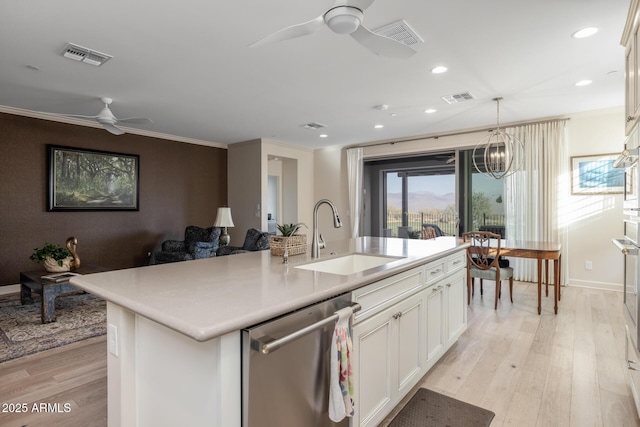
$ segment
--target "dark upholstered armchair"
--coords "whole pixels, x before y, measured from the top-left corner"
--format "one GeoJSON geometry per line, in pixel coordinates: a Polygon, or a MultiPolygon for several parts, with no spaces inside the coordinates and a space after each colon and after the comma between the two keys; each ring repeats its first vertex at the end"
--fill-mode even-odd
{"type": "Polygon", "coordinates": [[[162,250],[154,254],[154,263],[159,264],[205,258],[216,256],[216,252],[219,246],[219,240],[221,229],[217,227],[202,228],[195,226],[187,226],[185,232],[185,241],[169,240],[162,242],[162,250]]]}
{"type": "Polygon", "coordinates": [[[242,247],[230,246],[221,246],[217,251],[217,256],[229,255],[234,254],[243,253],[249,251],[256,251],[265,250],[270,248],[270,236],[267,232],[263,232],[253,228],[247,231],[244,243],[242,247]]]}

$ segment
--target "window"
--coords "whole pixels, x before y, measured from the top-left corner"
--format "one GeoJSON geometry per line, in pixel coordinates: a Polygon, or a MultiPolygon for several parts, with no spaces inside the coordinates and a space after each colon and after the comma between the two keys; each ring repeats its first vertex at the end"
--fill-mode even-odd
{"type": "Polygon", "coordinates": [[[394,237],[406,237],[421,238],[422,224],[435,224],[447,235],[457,235],[456,184],[454,153],[450,152],[412,158],[365,162],[365,187],[371,196],[371,202],[366,205],[374,207],[364,214],[370,216],[370,221],[365,220],[365,229],[370,228],[364,234],[394,237]]]}

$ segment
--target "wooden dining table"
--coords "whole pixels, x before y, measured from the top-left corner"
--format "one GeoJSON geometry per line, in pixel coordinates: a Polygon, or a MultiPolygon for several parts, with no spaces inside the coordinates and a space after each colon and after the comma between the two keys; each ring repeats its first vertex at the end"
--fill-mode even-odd
{"type": "Polygon", "coordinates": [[[538,314],[541,314],[542,270],[542,262],[545,261],[545,274],[546,296],[549,296],[549,261],[553,261],[554,265],[554,276],[553,280],[554,294],[554,311],[556,315],[558,311],[558,303],[561,298],[561,293],[560,289],[561,281],[561,244],[553,242],[537,241],[526,241],[518,240],[504,239],[500,241],[500,256],[526,258],[537,260],[538,309],[538,314]]]}

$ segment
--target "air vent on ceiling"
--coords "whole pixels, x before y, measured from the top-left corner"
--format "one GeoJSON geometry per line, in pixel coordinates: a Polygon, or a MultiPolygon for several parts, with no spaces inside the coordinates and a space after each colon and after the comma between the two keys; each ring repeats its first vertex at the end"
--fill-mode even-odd
{"type": "Polygon", "coordinates": [[[318,129],[323,128],[328,126],[317,122],[312,122],[310,123],[309,123],[302,125],[301,126],[306,129],[318,129]]]}
{"type": "Polygon", "coordinates": [[[68,43],[60,53],[63,56],[70,59],[96,66],[101,66],[113,56],[106,54],[74,44],[68,43]]]}
{"type": "Polygon", "coordinates": [[[467,91],[462,93],[444,96],[443,95],[442,99],[449,104],[453,104],[475,99],[475,98],[471,93],[467,91]]]}
{"type": "Polygon", "coordinates": [[[406,21],[400,20],[373,30],[374,33],[390,38],[409,46],[419,43],[423,43],[424,41],[410,26],[406,21]]]}

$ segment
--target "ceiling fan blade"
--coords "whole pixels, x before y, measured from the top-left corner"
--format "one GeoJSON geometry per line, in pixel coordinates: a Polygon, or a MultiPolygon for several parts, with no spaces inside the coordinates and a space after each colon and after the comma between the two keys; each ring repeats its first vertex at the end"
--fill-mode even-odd
{"type": "Polygon", "coordinates": [[[124,131],[113,124],[107,123],[101,123],[106,130],[111,133],[115,135],[121,135],[125,133],[124,131]]]}
{"type": "Polygon", "coordinates": [[[341,5],[354,7],[363,11],[369,7],[370,7],[374,0],[349,0],[343,1],[337,0],[335,6],[337,6],[341,5]]]}
{"type": "Polygon", "coordinates": [[[354,39],[371,51],[379,55],[394,58],[407,59],[416,53],[416,51],[410,47],[402,43],[387,37],[376,34],[361,25],[356,31],[350,34],[354,39]]]}
{"type": "Polygon", "coordinates": [[[82,115],[64,114],[59,114],[62,116],[73,118],[89,119],[93,119],[94,120],[98,118],[98,116],[90,116],[82,115]]]}
{"type": "Polygon", "coordinates": [[[287,27],[269,35],[260,40],[249,45],[248,47],[258,47],[266,44],[290,39],[308,35],[322,28],[325,24],[323,16],[322,15],[307,22],[287,27]]]}
{"type": "Polygon", "coordinates": [[[117,124],[118,123],[123,123],[140,124],[153,123],[153,121],[149,118],[139,118],[134,117],[130,118],[116,119],[117,124]]]}

